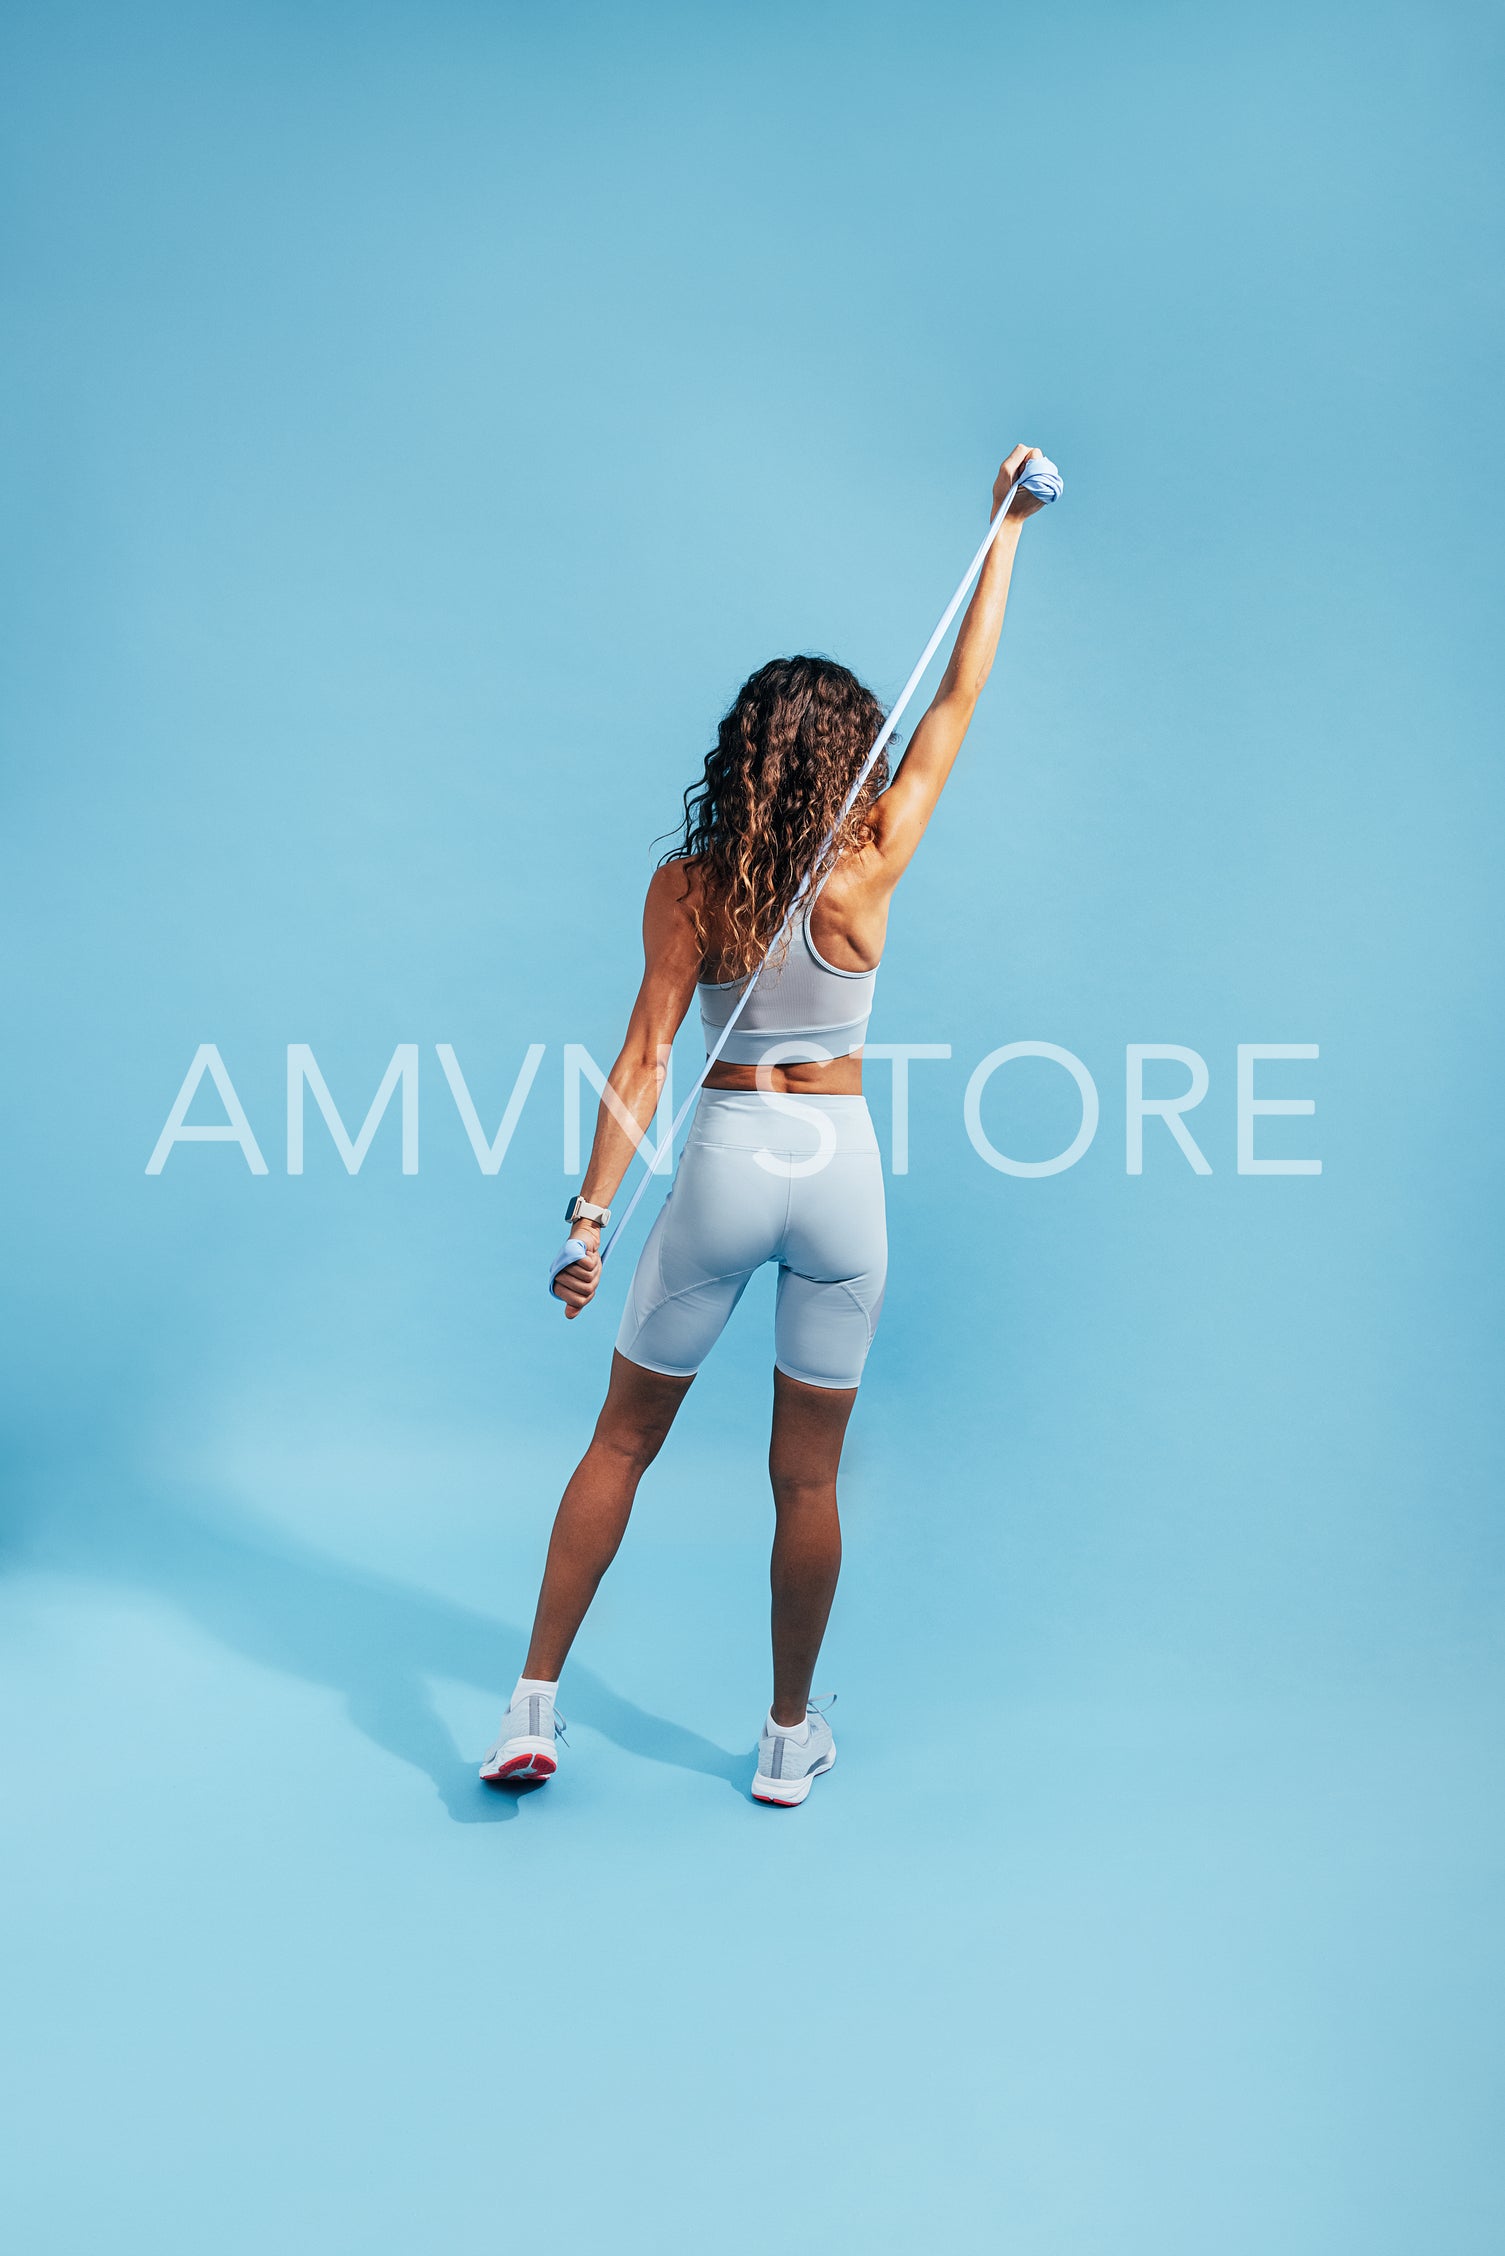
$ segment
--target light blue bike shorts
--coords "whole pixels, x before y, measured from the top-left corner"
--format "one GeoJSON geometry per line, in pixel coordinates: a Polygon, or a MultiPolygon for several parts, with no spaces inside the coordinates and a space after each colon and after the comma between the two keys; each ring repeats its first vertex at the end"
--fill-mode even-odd
{"type": "Polygon", "coordinates": [[[857,1387],[880,1314],[888,1259],[881,1159],[866,1102],[862,1095],[789,1095],[707,1089],[702,1093],[667,1201],[651,1230],[636,1268],[616,1342],[619,1353],[636,1364],[671,1376],[693,1376],[719,1337],[753,1273],[768,1261],[779,1263],[775,1331],[775,1365],[791,1378],[828,1389],[857,1387]]]}

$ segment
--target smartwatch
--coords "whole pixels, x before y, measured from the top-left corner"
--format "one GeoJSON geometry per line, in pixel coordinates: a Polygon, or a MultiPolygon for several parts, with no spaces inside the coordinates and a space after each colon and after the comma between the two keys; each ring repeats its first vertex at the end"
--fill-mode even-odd
{"type": "Polygon", "coordinates": [[[592,1223],[603,1229],[610,1222],[611,1207],[593,1204],[577,1194],[567,1205],[565,1215],[566,1224],[572,1224],[581,1220],[592,1223]]]}

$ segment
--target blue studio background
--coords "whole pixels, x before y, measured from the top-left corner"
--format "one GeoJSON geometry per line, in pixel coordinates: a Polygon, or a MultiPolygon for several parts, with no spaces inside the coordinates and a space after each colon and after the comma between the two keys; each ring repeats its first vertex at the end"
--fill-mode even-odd
{"type": "MultiPolygon", "coordinates": [[[[1476,6],[676,5],[22,3],[7,16],[5,831],[6,1528],[0,1583],[10,2244],[22,2256],[404,2256],[429,2249],[1019,2251],[1021,2256],[1481,2256],[1500,2247],[1498,1385],[1498,781],[1485,733],[1496,673],[1500,18],[1476,6]],[[563,1202],[564,1044],[609,1062],[636,978],[638,905],[654,851],[740,678],[777,650],[829,649],[893,696],[979,534],[995,463],[1016,438],[1058,457],[1067,498],[1025,536],[1000,666],[935,829],[897,901],[874,1038],[953,1045],[915,1070],[910,1169],[890,1182],[891,1294],[848,1455],[848,1564],[818,1688],[837,1688],[842,1767],[797,1817],[746,1800],[765,1666],[770,1291],[755,1289],[688,1405],[565,1682],[572,1751],[557,1785],[515,1804],[473,1776],[518,1663],[552,1507],[595,1412],[627,1265],[578,1327],[550,1318],[540,1284],[563,1202]],[[962,1126],[972,1068],[1015,1039],[1069,1048],[1102,1094],[1097,1140],[1069,1172],[1021,1180],[984,1165],[962,1126]],[[396,1099],[352,1177],[311,1104],[305,1173],[286,1168],[288,1044],[308,1042],[352,1131],[400,1042],[419,1045],[420,1168],[403,1176],[396,1099]],[[1181,1043],[1208,1061],[1201,1177],[1151,1120],[1142,1177],[1125,1171],[1125,1044],[1181,1043]],[[205,1143],[145,1167],[199,1043],[216,1043],[268,1165],[205,1143]],[[1236,1045],[1318,1044],[1319,1059],[1260,1066],[1260,1095],[1314,1098],[1315,1115],[1258,1122],[1261,1154],[1321,1157],[1320,1177],[1236,1172],[1236,1045]],[[501,1171],[480,1170],[435,1053],[452,1044],[489,1139],[531,1042],[547,1047],[501,1171]]],[[[990,1083],[987,1133],[1025,1158],[1070,1141],[1076,1093],[1041,1061],[990,1083]]]]}

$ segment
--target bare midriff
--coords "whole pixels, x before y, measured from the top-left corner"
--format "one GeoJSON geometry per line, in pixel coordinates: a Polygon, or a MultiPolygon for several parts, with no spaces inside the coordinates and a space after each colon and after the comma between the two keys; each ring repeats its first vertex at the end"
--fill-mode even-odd
{"type": "Polygon", "coordinates": [[[860,1052],[827,1061],[791,1062],[787,1064],[761,1068],[753,1065],[719,1061],[706,1078],[706,1088],[739,1091],[757,1091],[760,1087],[777,1094],[862,1094],[862,1057],[860,1052]]]}

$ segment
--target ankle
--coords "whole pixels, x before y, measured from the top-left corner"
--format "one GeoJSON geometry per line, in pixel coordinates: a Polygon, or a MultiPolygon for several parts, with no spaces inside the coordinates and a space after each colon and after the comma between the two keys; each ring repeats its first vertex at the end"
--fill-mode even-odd
{"type": "Polygon", "coordinates": [[[769,1721],[779,1731],[788,1732],[801,1730],[806,1723],[808,1702],[792,1703],[775,1699],[769,1713],[769,1721]]]}

